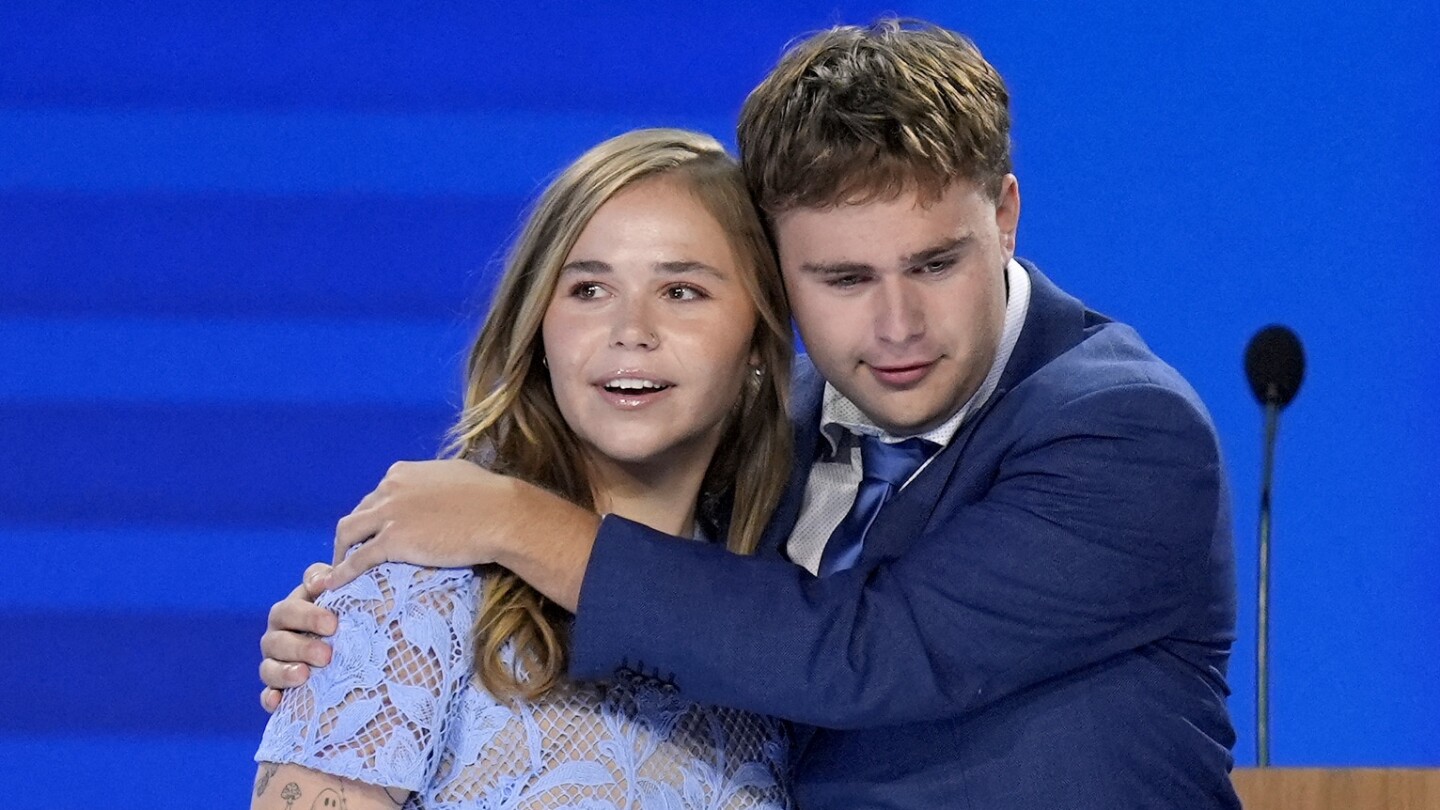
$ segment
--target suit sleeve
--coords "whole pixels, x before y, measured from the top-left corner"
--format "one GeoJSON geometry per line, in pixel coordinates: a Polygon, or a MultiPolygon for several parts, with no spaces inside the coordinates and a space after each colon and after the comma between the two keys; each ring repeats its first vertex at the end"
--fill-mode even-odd
{"type": "Polygon", "coordinates": [[[604,678],[620,665],[672,678],[688,697],[831,728],[859,728],[964,715],[1042,681],[1163,638],[1180,626],[1204,578],[1220,508],[1221,476],[1216,438],[1207,418],[1184,395],[1146,383],[1094,392],[1061,406],[1020,439],[998,466],[994,483],[982,499],[932,516],[929,529],[899,556],[876,567],[817,578],[790,563],[733,556],[714,546],[685,542],[614,517],[605,518],[583,583],[575,629],[571,673],[578,678],[604,678]]]}

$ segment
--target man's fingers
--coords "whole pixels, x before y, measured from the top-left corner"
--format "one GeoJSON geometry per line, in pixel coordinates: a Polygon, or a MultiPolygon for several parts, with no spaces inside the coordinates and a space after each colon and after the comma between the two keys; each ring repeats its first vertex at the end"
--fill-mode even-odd
{"type": "Polygon", "coordinates": [[[262,636],[260,646],[261,653],[264,658],[277,661],[283,664],[294,663],[302,663],[317,666],[326,666],[333,656],[333,650],[326,641],[309,634],[277,629],[270,629],[262,636]]]}
{"type": "Polygon", "coordinates": [[[327,589],[336,589],[348,583],[375,566],[388,561],[385,550],[384,536],[376,536],[375,538],[360,546],[333,567],[326,578],[325,585],[327,589]]]}
{"type": "Polygon", "coordinates": [[[386,521],[380,516],[377,506],[358,508],[339,520],[336,526],[335,542],[333,564],[340,564],[352,547],[367,540],[381,531],[386,521]]]}
{"type": "Polygon", "coordinates": [[[291,593],[291,598],[298,597],[313,601],[325,590],[323,585],[324,577],[329,571],[331,567],[328,563],[318,562],[310,565],[305,571],[302,578],[302,585],[291,593]]]}
{"type": "Polygon", "coordinates": [[[337,626],[337,618],[334,613],[311,602],[304,592],[306,585],[296,587],[298,592],[273,605],[270,611],[267,623],[267,633],[278,632],[306,633],[321,636],[329,636],[335,633],[337,626]]]}
{"type": "Polygon", "coordinates": [[[279,690],[287,689],[302,684],[308,679],[310,672],[308,667],[303,664],[289,664],[267,658],[260,663],[259,674],[262,681],[268,688],[279,690]]]}
{"type": "Polygon", "coordinates": [[[261,691],[259,697],[262,708],[268,713],[273,713],[278,707],[281,700],[282,692],[273,688],[267,687],[261,691]]]}

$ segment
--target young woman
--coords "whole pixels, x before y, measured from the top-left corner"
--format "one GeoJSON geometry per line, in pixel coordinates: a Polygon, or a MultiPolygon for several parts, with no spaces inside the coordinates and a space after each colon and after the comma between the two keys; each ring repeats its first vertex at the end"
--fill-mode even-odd
{"type": "MultiPolygon", "coordinates": [[[[516,245],[470,359],[464,409],[453,434],[455,455],[551,489],[578,503],[743,553],[752,552],[788,475],[790,444],[786,405],[791,346],[780,276],[737,166],[711,137],[675,130],[642,130],[601,143],[568,168],[543,194],[516,245]]],[[[598,686],[565,680],[568,616],[503,568],[433,569],[388,562],[321,599],[340,616],[332,663],[284,695],[259,748],[254,808],[424,807],[509,808],[767,808],[788,806],[786,730],[773,719],[685,702],[673,686],[630,672],[598,686]]]]}

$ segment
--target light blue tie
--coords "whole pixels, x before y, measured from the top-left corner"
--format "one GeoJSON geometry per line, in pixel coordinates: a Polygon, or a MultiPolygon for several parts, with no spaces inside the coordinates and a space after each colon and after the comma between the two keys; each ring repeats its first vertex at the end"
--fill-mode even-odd
{"type": "Polygon", "coordinates": [[[917,438],[908,439],[897,443],[886,443],[873,436],[860,436],[862,479],[852,507],[830,537],[823,550],[818,571],[821,577],[852,567],[859,559],[866,534],[883,506],[939,447],[937,443],[917,438]]]}

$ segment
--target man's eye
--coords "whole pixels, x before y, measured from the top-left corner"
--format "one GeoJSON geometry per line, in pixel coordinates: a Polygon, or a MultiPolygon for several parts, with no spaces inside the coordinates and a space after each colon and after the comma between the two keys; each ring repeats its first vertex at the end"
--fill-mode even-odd
{"type": "Polygon", "coordinates": [[[945,258],[941,259],[936,259],[926,263],[921,267],[921,271],[926,273],[933,274],[942,272],[950,268],[953,264],[954,260],[950,258],[945,258]]]}
{"type": "Polygon", "coordinates": [[[829,281],[830,286],[842,289],[848,289],[857,286],[865,280],[861,275],[844,275],[832,277],[829,281]]]}

